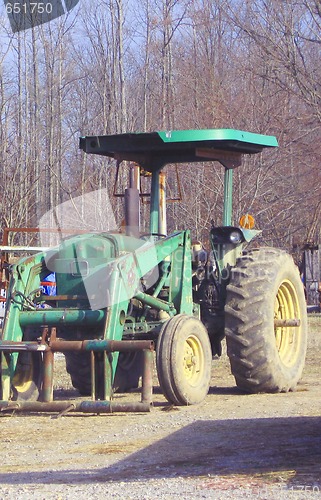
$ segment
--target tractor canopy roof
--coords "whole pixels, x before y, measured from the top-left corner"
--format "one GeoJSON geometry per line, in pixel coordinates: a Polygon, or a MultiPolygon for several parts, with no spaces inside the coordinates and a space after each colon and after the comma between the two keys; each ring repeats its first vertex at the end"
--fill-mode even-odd
{"type": "Polygon", "coordinates": [[[208,129],[202,130],[167,131],[147,133],[128,133],[115,135],[93,136],[80,137],[80,149],[87,153],[97,154],[114,158],[119,161],[126,160],[137,163],[148,171],[158,170],[168,163],[180,163],[201,162],[207,160],[218,161],[228,168],[234,168],[240,165],[242,154],[253,154],[261,152],[264,148],[277,147],[278,143],[276,137],[231,129],[208,129]]]}

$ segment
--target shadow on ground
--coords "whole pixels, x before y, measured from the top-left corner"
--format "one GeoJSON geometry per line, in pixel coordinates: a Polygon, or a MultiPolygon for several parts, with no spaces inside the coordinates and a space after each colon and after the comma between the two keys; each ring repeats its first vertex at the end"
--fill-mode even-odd
{"type": "MultiPolygon", "coordinates": [[[[194,476],[221,475],[226,476],[240,474],[250,475],[269,474],[291,477],[291,484],[315,484],[321,487],[321,417],[293,417],[289,418],[273,418],[197,421],[153,444],[127,456],[112,465],[97,469],[60,470],[40,472],[16,473],[0,473],[0,484],[25,484],[40,483],[75,484],[111,481],[125,481],[145,478],[188,477],[194,476]]],[[[97,446],[96,453],[110,455],[106,441],[101,447],[97,446]]],[[[90,468],[90,457],[88,457],[88,465],[90,468]]]]}

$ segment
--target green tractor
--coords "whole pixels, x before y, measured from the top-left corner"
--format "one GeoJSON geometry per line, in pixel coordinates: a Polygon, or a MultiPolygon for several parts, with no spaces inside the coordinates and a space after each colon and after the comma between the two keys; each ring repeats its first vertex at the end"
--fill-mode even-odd
{"type": "Polygon", "coordinates": [[[241,228],[232,224],[232,196],[233,170],[240,167],[243,155],[260,153],[264,149],[278,146],[275,137],[228,129],[161,132],[84,137],[80,141],[80,147],[85,153],[106,156],[116,160],[117,169],[131,161],[130,182],[124,193],[125,221],[121,230],[81,234],[63,239],[58,247],[22,259],[12,266],[2,337],[0,344],[1,362],[0,409],[5,410],[106,412],[115,411],[149,411],[152,399],[153,350],[156,346],[156,365],[160,387],[167,400],[174,405],[198,404],[203,401],[209,390],[213,355],[221,355],[221,342],[226,335],[227,351],[237,386],[246,393],[294,391],[304,367],[307,339],[307,319],[304,292],[298,271],[291,257],[284,251],[271,248],[243,249],[259,233],[253,229],[251,216],[243,218],[241,228]],[[192,242],[189,229],[166,235],[164,167],[168,164],[205,162],[217,161],[225,168],[223,226],[212,226],[209,234],[210,252],[206,252],[200,242],[192,242]],[[53,400],[54,352],[63,352],[73,385],[86,399],[69,401],[53,400]],[[140,223],[140,178],[142,174],[151,176],[149,231],[142,234],[140,223]],[[114,393],[137,388],[142,377],[141,399],[139,403],[117,403],[114,393]],[[53,272],[55,278],[56,294],[50,296],[43,294],[42,283],[53,272]]]}

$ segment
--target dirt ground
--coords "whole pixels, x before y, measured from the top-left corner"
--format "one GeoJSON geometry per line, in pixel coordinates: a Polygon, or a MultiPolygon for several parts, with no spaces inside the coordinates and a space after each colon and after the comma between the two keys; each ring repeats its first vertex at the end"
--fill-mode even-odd
{"type": "MultiPolygon", "coordinates": [[[[172,407],[167,403],[156,385],[154,389],[154,405],[150,413],[138,414],[85,415],[71,414],[59,418],[46,414],[29,415],[4,413],[0,417],[1,441],[0,498],[101,498],[103,488],[109,488],[105,498],[171,498],[176,495],[185,498],[321,498],[321,314],[309,317],[309,346],[304,374],[296,392],[281,394],[246,395],[239,393],[234,384],[226,354],[213,362],[212,386],[206,400],[198,406],[172,407]]],[[[56,396],[75,396],[63,369],[64,359],[56,358],[56,396]]],[[[140,393],[119,396],[120,401],[140,399],[140,393]]]]}

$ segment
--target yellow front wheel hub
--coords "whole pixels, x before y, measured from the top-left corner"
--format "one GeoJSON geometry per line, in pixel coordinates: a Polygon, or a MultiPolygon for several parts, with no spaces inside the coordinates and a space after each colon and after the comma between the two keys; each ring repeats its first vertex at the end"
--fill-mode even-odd
{"type": "Polygon", "coordinates": [[[298,320],[298,326],[275,326],[275,336],[278,353],[283,364],[289,367],[296,363],[299,350],[299,337],[301,333],[300,322],[300,308],[299,299],[295,288],[291,281],[287,280],[284,280],[279,287],[275,300],[274,319],[286,321],[298,320]]]}
{"type": "Polygon", "coordinates": [[[186,339],[184,347],[183,368],[186,379],[190,380],[192,383],[197,381],[204,368],[204,356],[202,346],[199,340],[196,336],[190,336],[186,339]]]}

